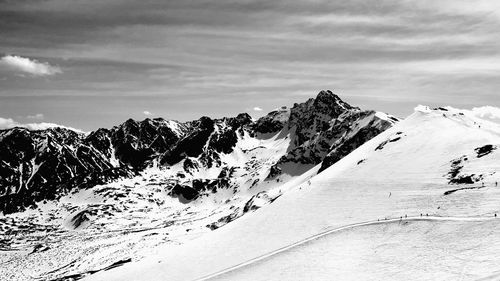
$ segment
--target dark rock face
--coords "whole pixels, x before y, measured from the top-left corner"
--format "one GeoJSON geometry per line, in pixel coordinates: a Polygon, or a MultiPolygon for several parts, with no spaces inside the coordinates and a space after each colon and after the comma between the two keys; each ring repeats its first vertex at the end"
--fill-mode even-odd
{"type": "Polygon", "coordinates": [[[386,129],[390,127],[390,125],[386,125],[387,127],[378,128],[373,126],[368,126],[360,130],[351,137],[340,143],[324,158],[319,172],[324,170],[337,162],[360,146],[366,142],[379,134],[386,129]]]}
{"type": "MultiPolygon", "coordinates": [[[[170,123],[160,118],[155,119],[146,119],[142,122],[138,122],[131,119],[120,125],[115,127],[111,130],[110,138],[114,147],[119,160],[135,169],[142,169],[147,160],[151,160],[153,156],[168,151],[179,140],[179,136],[173,130],[170,123]]],[[[185,128],[179,124],[183,131],[185,128]]]]}
{"type": "MultiPolygon", "coordinates": [[[[243,113],[231,118],[213,119],[206,117],[183,123],[158,118],[139,121],[131,119],[110,129],[99,129],[88,134],[78,133],[71,130],[59,128],[35,131],[19,128],[0,130],[0,212],[9,213],[20,211],[40,201],[55,199],[74,189],[91,187],[124,177],[131,177],[149,166],[158,164],[166,166],[180,163],[184,171],[178,172],[177,178],[185,181],[171,188],[170,194],[187,202],[231,185],[231,179],[236,168],[223,163],[224,155],[232,153],[239,139],[245,136],[263,139],[278,133],[291,141],[286,154],[269,169],[269,178],[288,172],[285,164],[315,165],[323,162],[322,169],[331,165],[379,133],[391,126],[396,121],[378,118],[374,111],[363,111],[344,102],[330,91],[321,91],[316,98],[295,105],[290,109],[282,107],[255,121],[248,114],[243,113]],[[196,179],[196,172],[213,167],[220,168],[220,175],[215,179],[196,179]],[[190,181],[183,180],[192,177],[190,181]]],[[[253,166],[249,169],[263,168],[250,160],[253,166]]],[[[488,149],[481,149],[477,154],[486,155],[488,149]]],[[[261,179],[251,179],[255,186],[261,179]]]]}
{"type": "Polygon", "coordinates": [[[284,128],[290,117],[290,111],[286,107],[282,107],[279,109],[271,112],[257,120],[252,126],[253,131],[257,133],[267,134],[268,133],[274,133],[278,132],[284,128]]]}
{"type": "MultiPolygon", "coordinates": [[[[455,159],[451,161],[451,169],[447,176],[449,181],[448,184],[473,184],[482,180],[484,175],[469,174],[465,174],[461,172],[469,159],[467,155],[464,155],[459,158],[455,159]]],[[[478,149],[476,149],[476,153],[478,153],[478,149]]]]}
{"type": "Polygon", "coordinates": [[[246,213],[250,211],[254,211],[262,207],[263,204],[267,204],[272,203],[275,199],[276,201],[277,197],[271,197],[265,192],[260,192],[250,198],[246,203],[243,209],[243,213],[246,213]],[[259,203],[256,201],[260,201],[259,203]]]}
{"type": "Polygon", "coordinates": [[[231,118],[225,118],[222,120],[227,120],[228,125],[232,127],[234,129],[247,125],[251,124],[252,123],[252,119],[250,115],[246,113],[241,113],[236,116],[237,117],[231,118]]]}
{"type": "Polygon", "coordinates": [[[233,148],[236,144],[237,140],[237,133],[235,129],[236,128],[229,127],[225,127],[227,128],[222,129],[222,131],[217,134],[212,135],[209,140],[208,146],[214,149],[216,152],[225,153],[227,154],[232,152],[233,148]]]}
{"type": "Polygon", "coordinates": [[[78,186],[90,186],[106,182],[116,178],[127,176],[131,174],[127,169],[114,168],[107,157],[94,147],[85,143],[82,135],[70,130],[59,128],[40,131],[30,131],[19,128],[0,131],[0,152],[1,158],[0,165],[1,177],[0,182],[1,186],[0,193],[0,210],[6,213],[15,212],[32,205],[36,202],[45,199],[54,199],[58,196],[78,186]]]}
{"type": "Polygon", "coordinates": [[[328,130],[330,127],[330,121],[339,118],[340,115],[348,111],[359,110],[359,108],[355,108],[344,102],[336,95],[329,91],[322,91],[317,95],[316,99],[310,99],[304,103],[294,105],[290,112],[289,129],[296,127],[296,141],[295,145],[298,146],[309,140],[318,132],[322,132],[328,130]]]}
{"type": "Polygon", "coordinates": [[[75,188],[84,188],[106,183],[119,178],[132,176],[135,170],[141,170],[152,157],[167,150],[174,143],[178,140],[178,136],[171,128],[168,122],[162,119],[146,120],[139,122],[130,119],[124,123],[111,129],[100,129],[91,133],[86,136],[68,129],[58,128],[36,131],[31,131],[21,128],[0,131],[0,166],[0,211],[7,213],[16,212],[33,205],[37,201],[54,199],[75,188]]]}
{"type": "Polygon", "coordinates": [[[294,131],[292,144],[287,154],[282,157],[276,166],[282,167],[282,169],[272,168],[268,178],[273,178],[277,171],[282,171],[287,163],[316,165],[322,163],[320,172],[332,165],[364,143],[392,126],[398,120],[390,115],[385,119],[379,118],[375,111],[363,111],[346,103],[330,91],[321,91],[315,99],[311,99],[301,104],[296,104],[292,107],[287,125],[288,131],[294,131]]]}
{"type": "Polygon", "coordinates": [[[197,198],[199,194],[199,190],[198,192],[195,188],[185,185],[176,184],[172,189],[169,194],[174,197],[178,197],[181,202],[183,203],[187,203],[197,198]]]}
{"type": "Polygon", "coordinates": [[[162,162],[171,165],[177,163],[186,157],[197,157],[203,153],[203,148],[208,141],[211,135],[214,130],[214,121],[207,117],[203,117],[198,120],[193,122],[190,124],[191,130],[189,133],[172,146],[172,148],[165,153],[162,158],[162,162]]]}
{"type": "Polygon", "coordinates": [[[493,152],[497,147],[493,145],[489,144],[475,149],[475,151],[477,154],[477,158],[480,158],[489,154],[493,152]]]}
{"type": "Polygon", "coordinates": [[[189,185],[185,185],[177,184],[170,190],[169,195],[176,197],[183,203],[188,203],[196,199],[203,194],[210,193],[216,193],[218,189],[230,187],[229,180],[230,179],[222,178],[208,180],[206,179],[196,179],[191,182],[191,186],[189,185]]]}

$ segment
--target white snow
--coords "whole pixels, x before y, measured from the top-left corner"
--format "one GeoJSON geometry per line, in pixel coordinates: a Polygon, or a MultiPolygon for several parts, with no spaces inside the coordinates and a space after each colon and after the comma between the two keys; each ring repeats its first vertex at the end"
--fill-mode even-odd
{"type": "Polygon", "coordinates": [[[170,120],[165,121],[167,122],[170,129],[179,137],[182,135],[182,131],[178,121],[170,120]]]}
{"type": "Polygon", "coordinates": [[[89,276],[87,280],[202,280],[210,276],[224,280],[419,280],[452,280],[485,278],[496,279],[500,268],[495,261],[500,248],[498,240],[500,229],[494,215],[500,211],[500,188],[494,185],[500,180],[500,151],[496,151],[477,159],[475,149],[487,144],[500,145],[500,130],[497,124],[456,109],[434,110],[422,106],[417,108],[414,114],[365,144],[337,163],[316,176],[311,172],[287,183],[288,190],[274,202],[221,228],[181,245],[164,245],[157,248],[156,254],[137,262],[89,276]],[[483,173],[485,188],[461,190],[445,196],[446,191],[466,186],[481,187],[480,183],[472,185],[448,185],[448,178],[452,161],[466,154],[472,161],[465,161],[462,173],[483,173]],[[327,231],[341,229],[310,240],[306,243],[300,243],[327,231]]]}
{"type": "MultiPolygon", "coordinates": [[[[268,170],[285,153],[290,143],[289,132],[284,131],[272,135],[252,137],[246,132],[240,136],[233,151],[229,154],[219,153],[222,166],[214,165],[210,168],[202,167],[189,173],[184,172],[183,161],[167,168],[154,164],[135,177],[71,193],[55,201],[42,202],[35,208],[23,212],[0,217],[0,230],[8,230],[9,234],[0,234],[0,239],[7,239],[9,252],[0,252],[0,262],[8,262],[8,266],[0,268],[0,276],[4,276],[10,280],[24,280],[29,277],[47,280],[103,268],[121,259],[139,260],[144,256],[156,252],[157,246],[164,244],[182,244],[212,231],[207,226],[231,215],[242,216],[245,204],[253,195],[263,192],[254,201],[254,207],[263,207],[286,190],[281,184],[296,179],[288,175],[282,178],[280,183],[264,181],[268,170]],[[216,180],[221,172],[223,166],[234,168],[234,173],[231,177],[232,182],[237,188],[219,188],[216,193],[204,196],[186,205],[168,194],[174,183],[184,184],[193,179],[216,180]],[[35,245],[44,245],[45,251],[29,254],[35,245]],[[75,225],[73,218],[84,211],[80,225],[75,225]],[[185,178],[177,177],[178,172],[185,174],[185,178]]],[[[217,124],[217,129],[223,129],[224,124],[217,124]]],[[[199,162],[199,158],[189,158],[194,162],[199,162]]]]}
{"type": "Polygon", "coordinates": [[[500,223],[493,221],[481,221],[464,223],[460,221],[397,221],[396,222],[382,223],[341,230],[310,241],[306,244],[286,250],[260,262],[255,262],[227,273],[214,276],[211,280],[332,280],[394,280],[477,280],[483,278],[497,280],[500,274],[494,271],[498,266],[496,257],[500,243],[496,235],[500,232],[500,223]],[[486,227],[490,231],[484,231],[486,227]]]}
{"type": "Polygon", "coordinates": [[[377,111],[375,114],[375,116],[383,120],[388,121],[392,123],[395,123],[395,121],[394,119],[398,120],[399,119],[389,114],[377,111]]]}
{"type": "MultiPolygon", "coordinates": [[[[331,280],[333,275],[337,280],[451,280],[488,278],[495,279],[500,271],[496,264],[496,255],[500,250],[500,229],[494,215],[500,211],[500,186],[500,147],[479,159],[475,149],[488,144],[500,146],[500,124],[491,116],[495,109],[461,110],[448,107],[433,109],[420,105],[411,116],[368,142],[328,169],[317,175],[320,166],[287,164],[282,167],[285,172],[273,180],[265,180],[269,170],[293,145],[293,130],[251,137],[246,131],[240,136],[231,154],[219,154],[222,165],[234,168],[233,179],[239,189],[219,189],[216,193],[185,204],[167,194],[172,182],[183,183],[195,178],[214,180],[223,170],[217,165],[185,173],[182,162],[167,168],[154,165],[137,176],[69,194],[58,200],[39,203],[37,208],[20,213],[0,217],[0,229],[17,230],[0,237],[10,242],[10,250],[0,254],[0,276],[10,280],[25,280],[31,278],[50,280],[68,275],[102,269],[119,260],[133,259],[131,263],[88,276],[89,280],[240,280],[331,280]],[[459,175],[482,175],[481,181],[471,185],[452,185],[448,183],[453,160],[464,158],[459,175]],[[232,215],[241,215],[244,204],[257,193],[252,205],[261,208],[213,231],[206,226],[232,215]],[[75,230],[71,225],[71,219],[84,209],[90,218],[75,230]],[[28,225],[38,229],[25,235],[21,228],[28,225]],[[36,244],[42,244],[44,251],[30,254],[36,244]],[[445,191],[471,187],[444,195],[445,191]],[[181,179],[175,175],[182,171],[187,178],[181,179]]],[[[373,120],[393,120],[388,115],[377,112],[354,124],[352,132],[373,120]]],[[[216,124],[216,130],[223,130],[226,124],[216,124]]],[[[194,163],[201,159],[190,158],[194,163]]]]}

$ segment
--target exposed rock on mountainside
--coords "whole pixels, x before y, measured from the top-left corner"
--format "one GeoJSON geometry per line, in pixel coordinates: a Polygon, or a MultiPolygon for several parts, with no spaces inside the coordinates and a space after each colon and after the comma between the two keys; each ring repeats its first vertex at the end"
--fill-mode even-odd
{"type": "Polygon", "coordinates": [[[168,121],[160,118],[154,119],[146,119],[141,122],[135,121],[131,119],[120,125],[111,129],[109,137],[116,152],[115,155],[119,160],[135,169],[143,169],[153,157],[168,150],[187,132],[189,124],[184,124],[174,121],[168,121]]]}
{"type": "MultiPolygon", "coordinates": [[[[125,278],[143,280],[161,280],[165,275],[174,280],[216,279],[221,280],[328,280],[332,276],[341,280],[410,280],[460,279],[483,280],[497,279],[500,226],[499,222],[500,180],[500,119],[478,115],[476,110],[463,110],[446,107],[439,108],[417,107],[415,113],[364,144],[321,173],[315,175],[318,166],[297,177],[276,176],[281,182],[268,181],[236,195],[243,199],[237,204],[233,201],[221,215],[204,224],[212,230],[231,221],[230,225],[177,247],[161,248],[160,253],[142,261],[93,276],[88,280],[121,280],[125,278]],[[253,212],[242,219],[235,219],[246,212],[253,212]],[[273,203],[268,204],[280,194],[284,194],[273,203]]],[[[295,134],[289,134],[291,140],[295,134]]]]}
{"type": "Polygon", "coordinates": [[[285,106],[275,110],[260,118],[254,123],[252,127],[255,132],[264,134],[269,133],[273,133],[278,132],[283,129],[285,125],[288,121],[290,117],[290,110],[285,106]]]}
{"type": "Polygon", "coordinates": [[[111,159],[86,141],[83,135],[67,129],[59,128],[53,128],[41,131],[32,131],[22,128],[14,128],[9,130],[0,131],[0,190],[0,211],[7,213],[15,212],[21,210],[25,207],[32,206],[35,202],[47,199],[54,199],[76,187],[89,187],[122,177],[131,176],[130,170],[124,167],[116,167],[111,163],[111,159]]]}
{"type": "Polygon", "coordinates": [[[310,99],[304,103],[294,105],[290,111],[290,115],[287,125],[288,130],[294,132],[292,144],[287,154],[283,156],[277,164],[281,169],[286,171],[286,163],[296,163],[316,165],[323,162],[320,172],[333,164],[367,141],[392,126],[398,119],[391,116],[373,111],[364,111],[356,107],[352,107],[330,91],[321,91],[315,99],[310,99]]]}
{"type": "Polygon", "coordinates": [[[284,174],[297,175],[322,162],[322,169],[328,167],[362,144],[393,125],[398,119],[372,111],[363,111],[346,103],[330,91],[321,91],[316,98],[312,98],[304,103],[296,104],[290,109],[282,107],[255,121],[246,112],[232,118],[213,119],[206,117],[184,123],[160,118],[137,121],[131,119],[110,129],[99,129],[86,135],[62,128],[56,128],[38,131],[16,128],[0,131],[0,211],[10,213],[22,210],[40,201],[55,199],[75,189],[90,187],[124,177],[129,177],[149,167],[159,166],[171,171],[172,175],[166,186],[169,194],[187,202],[223,189],[239,190],[245,188],[252,188],[266,180],[274,179],[284,174]]]}

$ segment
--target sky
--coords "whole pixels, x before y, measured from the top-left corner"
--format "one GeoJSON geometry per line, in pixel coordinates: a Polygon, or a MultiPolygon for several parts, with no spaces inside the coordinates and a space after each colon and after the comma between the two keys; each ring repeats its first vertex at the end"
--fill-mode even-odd
{"type": "Polygon", "coordinates": [[[278,107],[304,101],[316,95],[320,90],[329,89],[351,104],[362,108],[382,111],[401,117],[409,115],[418,103],[433,106],[449,105],[463,109],[486,105],[500,106],[500,1],[420,1],[246,0],[140,0],[0,0],[0,124],[57,123],[87,131],[119,124],[129,118],[139,119],[159,117],[184,121],[206,116],[216,117],[233,116],[244,111],[257,118],[278,107]]]}

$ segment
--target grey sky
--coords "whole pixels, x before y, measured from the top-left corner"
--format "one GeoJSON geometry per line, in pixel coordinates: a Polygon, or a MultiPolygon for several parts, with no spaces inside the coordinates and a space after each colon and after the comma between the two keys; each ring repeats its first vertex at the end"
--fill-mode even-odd
{"type": "Polygon", "coordinates": [[[205,115],[217,117],[234,115],[246,111],[256,117],[282,105],[290,105],[313,96],[321,89],[330,89],[352,104],[368,109],[375,109],[401,116],[409,115],[417,104],[448,105],[467,108],[483,105],[500,106],[500,1],[295,1],[157,0],[153,1],[51,0],[0,0],[0,56],[14,55],[32,60],[33,64],[19,66],[0,62],[0,117],[13,119],[18,122],[33,122],[27,117],[42,113],[44,122],[58,123],[87,130],[119,123],[130,117],[140,119],[159,116],[171,119],[189,120],[205,115]],[[256,106],[264,111],[253,111],[256,106]]]}

